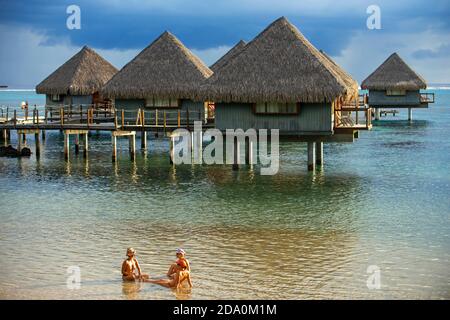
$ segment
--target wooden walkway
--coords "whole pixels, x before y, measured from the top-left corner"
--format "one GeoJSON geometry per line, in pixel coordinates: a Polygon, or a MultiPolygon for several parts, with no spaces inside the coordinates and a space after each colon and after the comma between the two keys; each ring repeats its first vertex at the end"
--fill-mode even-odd
{"type": "MultiPolygon", "coordinates": [[[[18,131],[18,149],[21,150],[26,141],[26,135],[35,134],[35,151],[37,158],[40,154],[40,140],[45,138],[45,132],[49,130],[58,130],[64,133],[64,151],[65,159],[69,160],[70,136],[74,136],[75,153],[79,153],[81,140],[83,146],[84,154],[87,158],[88,146],[88,133],[93,130],[111,132],[112,146],[112,160],[117,161],[117,137],[128,137],[130,157],[135,159],[135,139],[137,131],[141,133],[141,149],[147,149],[147,132],[153,132],[171,137],[171,132],[177,129],[186,129],[193,132],[195,121],[202,121],[202,130],[214,127],[214,124],[205,124],[201,113],[181,110],[143,110],[139,109],[134,111],[117,110],[113,108],[106,108],[102,106],[81,106],[75,107],[68,106],[52,108],[50,107],[42,108],[35,107],[32,111],[19,109],[2,109],[0,113],[0,130],[6,146],[10,143],[10,130],[18,131]]],[[[173,149],[173,138],[170,138],[171,150],[173,149]]]]}

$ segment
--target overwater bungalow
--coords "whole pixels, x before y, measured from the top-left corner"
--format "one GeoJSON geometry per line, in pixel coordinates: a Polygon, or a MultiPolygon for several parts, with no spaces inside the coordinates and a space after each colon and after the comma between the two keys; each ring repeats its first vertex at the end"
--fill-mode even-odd
{"type": "Polygon", "coordinates": [[[91,48],[84,46],[81,50],[35,87],[37,93],[46,95],[46,106],[77,105],[87,105],[104,102],[99,92],[106,82],[110,80],[118,70],[111,64],[103,58],[91,48]]]}
{"type": "Polygon", "coordinates": [[[170,110],[174,111],[181,110],[190,113],[191,120],[204,120],[205,104],[203,100],[192,100],[196,93],[201,83],[213,73],[205,64],[188,49],[172,34],[166,31],[127,64],[105,85],[102,91],[105,95],[115,100],[116,109],[123,109],[127,112],[135,112],[139,109],[153,111],[160,110],[165,111],[170,110]]]}
{"type": "Polygon", "coordinates": [[[408,119],[412,121],[412,108],[427,108],[429,103],[434,103],[434,95],[431,93],[421,93],[420,89],[426,89],[427,85],[425,80],[410,67],[406,63],[397,53],[393,53],[371,74],[361,83],[361,88],[369,91],[368,102],[371,108],[375,108],[375,116],[378,121],[380,114],[380,108],[408,108],[408,119]]]}
{"type": "Polygon", "coordinates": [[[235,128],[248,129],[279,129],[280,136],[292,138],[308,142],[308,167],[313,170],[315,150],[317,144],[317,163],[322,161],[323,141],[353,141],[359,129],[370,129],[370,116],[366,110],[359,113],[361,118],[365,116],[366,120],[362,123],[351,118],[351,111],[357,111],[359,106],[358,83],[335,63],[320,52],[286,18],[282,17],[272,23],[242,49],[240,53],[231,58],[212,75],[201,88],[203,99],[215,102],[215,127],[222,130],[235,128]]]}

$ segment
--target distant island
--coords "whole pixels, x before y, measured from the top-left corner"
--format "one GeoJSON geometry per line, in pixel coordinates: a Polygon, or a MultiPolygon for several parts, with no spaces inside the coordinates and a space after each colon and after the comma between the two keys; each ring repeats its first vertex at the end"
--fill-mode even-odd
{"type": "Polygon", "coordinates": [[[8,88],[8,86],[6,85],[0,85],[0,88],[8,88]]]}

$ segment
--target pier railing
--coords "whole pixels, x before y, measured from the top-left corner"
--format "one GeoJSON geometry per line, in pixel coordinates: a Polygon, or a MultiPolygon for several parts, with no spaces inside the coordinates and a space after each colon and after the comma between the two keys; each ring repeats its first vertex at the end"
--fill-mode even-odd
{"type": "Polygon", "coordinates": [[[36,106],[26,109],[7,107],[0,107],[0,124],[14,129],[23,128],[35,129],[43,128],[52,129],[50,128],[69,129],[74,128],[78,129],[117,130],[143,130],[148,131],[153,129],[157,130],[161,129],[170,131],[177,128],[182,128],[193,129],[195,121],[204,121],[204,116],[202,112],[198,111],[175,109],[177,110],[155,109],[148,110],[142,109],[133,110],[117,109],[111,106],[107,107],[95,105],[81,105],[75,106],[72,105],[68,106],[36,106]]]}
{"type": "Polygon", "coordinates": [[[370,130],[372,126],[372,116],[371,109],[367,103],[367,95],[359,95],[359,97],[353,101],[347,101],[345,102],[341,100],[333,102],[334,108],[334,129],[370,130]]]}
{"type": "Polygon", "coordinates": [[[114,122],[116,127],[126,128],[127,127],[139,127],[172,128],[193,128],[195,121],[203,121],[203,115],[200,111],[184,110],[172,110],[158,109],[150,110],[140,109],[131,111],[122,109],[123,110],[116,110],[115,118],[114,122]]]}
{"type": "Polygon", "coordinates": [[[434,103],[435,101],[434,97],[434,93],[420,93],[420,103],[434,103]]]}

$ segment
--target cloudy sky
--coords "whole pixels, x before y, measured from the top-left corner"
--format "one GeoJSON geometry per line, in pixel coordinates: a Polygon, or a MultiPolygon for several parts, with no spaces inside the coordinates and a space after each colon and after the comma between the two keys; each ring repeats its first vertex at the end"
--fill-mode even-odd
{"type": "Polygon", "coordinates": [[[450,83],[450,0],[368,0],[349,0],[345,1],[325,0],[154,0],[44,1],[0,0],[0,84],[5,84],[12,88],[32,88],[85,45],[91,46],[119,69],[165,30],[171,31],[189,48],[209,65],[216,60],[241,39],[249,41],[274,20],[285,15],[317,48],[324,50],[360,82],[393,52],[397,52],[431,83],[450,83]],[[65,24],[69,16],[66,12],[68,5],[77,4],[81,11],[81,30],[69,30],[65,24]],[[368,29],[366,22],[369,16],[366,9],[371,5],[378,5],[381,13],[381,29],[368,29]]]}

